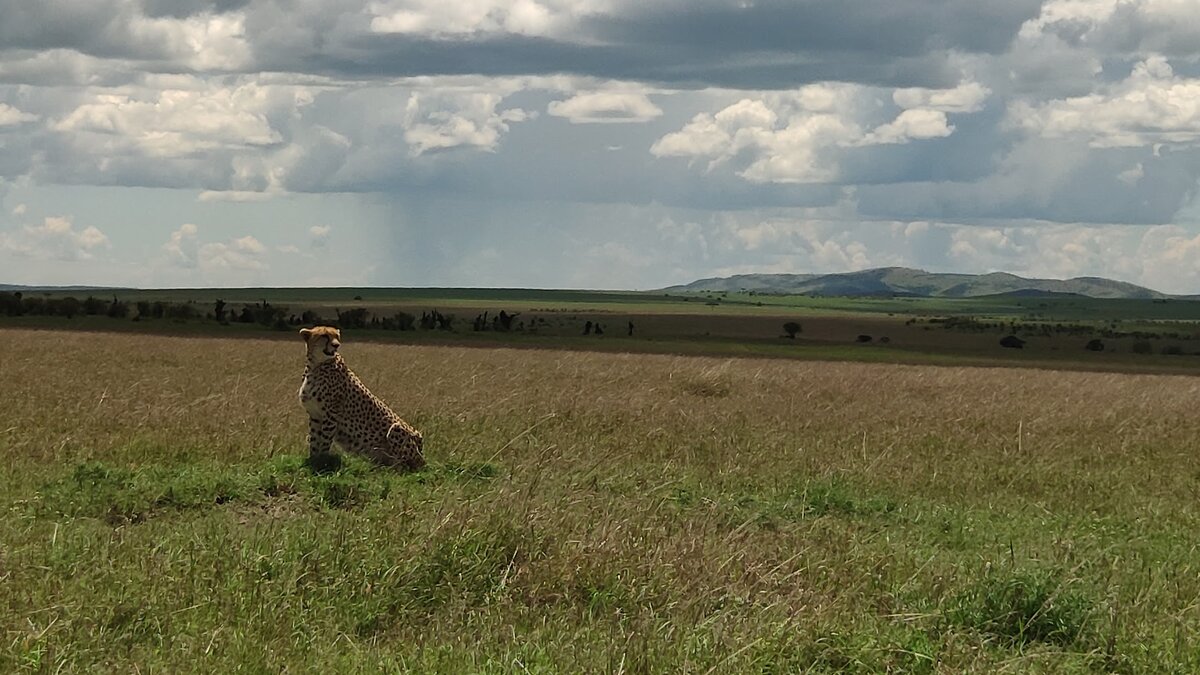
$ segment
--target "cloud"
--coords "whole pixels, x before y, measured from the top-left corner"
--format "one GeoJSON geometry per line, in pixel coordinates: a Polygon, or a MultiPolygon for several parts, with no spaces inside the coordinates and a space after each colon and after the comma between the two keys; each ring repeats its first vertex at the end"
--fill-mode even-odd
{"type": "Polygon", "coordinates": [[[749,89],[790,89],[807,83],[830,80],[897,86],[948,86],[958,79],[961,54],[1003,52],[1024,22],[1037,16],[1038,0],[1017,0],[986,7],[973,0],[868,0],[850,5],[763,0],[755,3],[673,0],[647,4],[630,0],[467,0],[453,3],[433,0],[346,0],[334,3],[288,2],[252,3],[229,14],[244,17],[240,32],[226,31],[250,47],[250,57],[241,72],[317,72],[341,79],[371,79],[474,74],[492,77],[559,74],[669,84],[687,88],[719,86],[749,89]]]}
{"type": "Polygon", "coordinates": [[[525,0],[505,1],[469,0],[458,2],[443,2],[439,0],[386,0],[369,3],[368,8],[370,15],[370,29],[377,33],[389,33],[446,36],[467,36],[492,33],[534,36],[546,36],[560,31],[572,23],[576,15],[584,10],[586,2],[555,0],[525,0]]]}
{"type": "Polygon", "coordinates": [[[195,268],[198,264],[198,253],[199,247],[197,239],[198,228],[195,224],[186,223],[171,234],[167,243],[162,247],[170,264],[185,268],[195,268]]]}
{"type": "Polygon", "coordinates": [[[176,81],[166,81],[161,89],[136,91],[128,89],[92,94],[88,100],[51,125],[54,131],[69,135],[71,142],[89,152],[130,153],[159,158],[183,157],[216,150],[260,148],[279,143],[282,137],[272,126],[267,114],[272,92],[251,82],[232,87],[215,86],[189,78],[176,81]]]}
{"type": "Polygon", "coordinates": [[[69,0],[48,0],[32,3],[15,0],[1,0],[0,15],[6,18],[0,26],[0,49],[15,50],[69,49],[90,56],[154,62],[177,70],[233,70],[249,64],[250,50],[244,35],[244,15],[240,13],[203,13],[180,17],[149,15],[141,11],[141,3],[124,0],[98,0],[82,3],[69,0]]]}
{"type": "Polygon", "coordinates": [[[679,131],[665,135],[652,145],[650,152],[657,157],[707,158],[709,170],[738,158],[749,158],[748,163],[736,174],[752,182],[804,183],[829,181],[836,177],[836,170],[823,155],[827,149],[861,137],[861,131],[854,122],[841,114],[820,112],[828,108],[823,99],[803,90],[786,100],[744,99],[713,114],[700,113],[679,131]],[[818,99],[817,111],[811,103],[813,98],[818,99]]]}
{"type": "Polygon", "coordinates": [[[227,270],[238,272],[257,272],[267,270],[267,265],[259,256],[263,250],[249,250],[244,246],[238,243],[243,240],[239,239],[232,243],[207,243],[200,246],[198,255],[199,265],[201,269],[210,274],[227,270]]]}
{"type": "Polygon", "coordinates": [[[1193,144],[1200,140],[1200,92],[1200,79],[1178,78],[1165,58],[1156,55],[1137,64],[1128,78],[1108,88],[1105,92],[1039,103],[1019,100],[1010,105],[1009,116],[1012,125],[1027,132],[1047,138],[1068,138],[1086,141],[1090,146],[1099,148],[1144,146],[1156,143],[1177,144],[1193,144]]]}
{"type": "Polygon", "coordinates": [[[1026,22],[1020,29],[1020,36],[1027,38],[1039,35],[1050,35],[1072,46],[1085,47],[1109,53],[1121,53],[1139,55],[1156,54],[1191,57],[1200,49],[1200,29],[1194,20],[1196,7],[1190,0],[1050,0],[1043,5],[1038,16],[1026,22]]]}
{"type": "Polygon", "coordinates": [[[1128,185],[1134,185],[1140,181],[1145,175],[1144,166],[1140,161],[1133,166],[1120,172],[1117,176],[1118,180],[1128,185]]]}
{"type": "Polygon", "coordinates": [[[23,203],[19,203],[14,206],[11,212],[13,216],[19,216],[24,215],[27,211],[27,205],[23,203]]]}
{"type": "Polygon", "coordinates": [[[41,225],[27,225],[14,232],[0,232],[0,250],[21,256],[42,260],[70,262],[92,259],[98,250],[110,248],[110,243],[106,235],[96,227],[92,226],[77,230],[69,217],[46,217],[41,225]]]}
{"type": "Polygon", "coordinates": [[[310,245],[314,248],[326,248],[328,244],[332,228],[329,226],[313,226],[308,229],[311,236],[310,245]]]}
{"type": "Polygon", "coordinates": [[[571,123],[615,123],[646,122],[662,115],[662,110],[648,99],[645,94],[617,92],[588,92],[578,94],[563,101],[552,101],[549,105],[547,111],[550,115],[567,118],[571,123]]]}
{"type": "Polygon", "coordinates": [[[252,236],[247,235],[243,237],[232,240],[232,249],[240,253],[252,255],[257,255],[262,254],[266,250],[262,243],[252,236]]]}
{"type": "Polygon", "coordinates": [[[227,271],[240,272],[260,272],[269,269],[263,257],[267,248],[257,239],[250,235],[232,239],[226,242],[200,242],[199,229],[195,224],[186,223],[173,232],[163,247],[168,265],[189,270],[199,270],[206,280],[227,271]]]}
{"type": "Polygon", "coordinates": [[[920,108],[914,108],[901,111],[895,120],[882,125],[863,137],[860,143],[864,145],[904,143],[912,140],[937,138],[949,136],[955,128],[948,124],[946,113],[942,111],[920,108]]]}
{"type": "MultiPolygon", "coordinates": [[[[147,251],[135,248],[149,215],[119,211],[134,199],[173,204],[174,223],[153,238],[159,278],[174,284],[267,281],[293,272],[270,261],[327,245],[359,260],[390,235],[423,251],[497,252],[474,268],[416,258],[403,265],[351,266],[349,276],[388,283],[470,284],[477,281],[596,284],[608,279],[645,286],[670,275],[742,269],[905,263],[958,266],[1027,265],[1049,270],[1111,265],[1138,280],[1158,273],[1123,261],[1141,255],[1183,275],[1191,269],[1161,253],[1170,244],[1189,250],[1195,218],[1178,216],[1200,185],[1199,30],[1191,0],[945,0],[865,0],[855,3],[707,0],[335,0],[42,0],[0,0],[0,187],[19,202],[100,204],[92,214],[119,246],[91,248],[136,269],[147,251]],[[566,249],[594,252],[585,271],[512,265],[512,258],[566,249]],[[339,237],[300,230],[292,240],[273,238],[268,224],[298,222],[336,228],[339,237]],[[216,214],[235,213],[247,229],[204,238],[216,214]],[[662,265],[641,266],[637,255],[656,255],[662,265]],[[1184,228],[1149,235],[1148,225],[1184,228]],[[340,210],[314,207],[317,194],[340,210]],[[608,247],[587,228],[611,234],[608,247]],[[615,232],[607,225],[628,218],[630,225],[615,232]],[[125,186],[171,189],[122,192],[125,186]]],[[[9,227],[4,244],[10,264],[32,243],[21,227],[9,227]]]]}
{"type": "Polygon", "coordinates": [[[197,197],[198,201],[205,202],[257,202],[270,200],[276,195],[270,192],[262,191],[228,190],[204,190],[197,197]]]}
{"type": "Polygon", "coordinates": [[[923,109],[954,113],[967,113],[978,112],[982,107],[984,102],[991,93],[989,89],[976,82],[967,82],[951,89],[905,88],[894,90],[892,97],[896,105],[905,109],[923,109]]]}
{"type": "Polygon", "coordinates": [[[519,108],[496,110],[503,98],[503,94],[487,92],[413,92],[404,111],[404,140],[408,143],[412,156],[419,156],[429,152],[463,147],[486,151],[494,151],[503,133],[508,132],[510,123],[531,119],[535,115],[519,108]]]}
{"type": "Polygon", "coordinates": [[[0,127],[11,126],[15,126],[21,123],[35,121],[40,118],[36,115],[26,113],[4,103],[0,103],[0,127]]]}
{"type": "MultiPolygon", "coordinates": [[[[867,132],[869,117],[877,115],[874,90],[856,85],[825,83],[805,86],[794,92],[765,94],[758,98],[745,98],[713,114],[700,113],[681,129],[663,136],[649,148],[653,156],[706,159],[709,172],[725,163],[743,165],[735,174],[755,183],[820,183],[840,180],[839,159],[847,148],[907,143],[911,141],[948,137],[954,130],[945,110],[925,107],[902,109],[895,118],[867,132]]],[[[972,88],[939,91],[925,90],[906,92],[899,97],[906,103],[926,103],[947,109],[976,110],[979,93],[972,88]]]]}

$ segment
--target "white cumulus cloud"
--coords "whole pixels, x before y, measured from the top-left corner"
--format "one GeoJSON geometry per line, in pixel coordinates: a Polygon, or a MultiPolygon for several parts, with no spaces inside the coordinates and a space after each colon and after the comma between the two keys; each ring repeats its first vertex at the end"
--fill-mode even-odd
{"type": "Polygon", "coordinates": [[[623,92],[584,92],[562,101],[553,101],[548,105],[547,112],[553,116],[563,117],[576,124],[585,123],[617,123],[646,122],[662,115],[662,110],[644,94],[623,92]]]}
{"type": "Polygon", "coordinates": [[[308,229],[311,236],[311,246],[314,248],[325,248],[328,244],[329,239],[332,227],[328,226],[313,226],[308,229]]]}
{"type": "Polygon", "coordinates": [[[802,87],[796,91],[745,98],[714,113],[700,113],[678,131],[664,135],[649,149],[654,156],[707,160],[708,171],[728,162],[745,164],[736,174],[749,181],[763,183],[819,183],[838,179],[840,149],[907,142],[948,136],[955,130],[948,120],[948,112],[975,112],[987,91],[966,85],[954,90],[906,90],[898,95],[902,108],[908,105],[922,105],[901,110],[893,120],[871,128],[866,122],[878,114],[871,88],[855,85],[824,83],[802,87]]]}
{"type": "Polygon", "coordinates": [[[904,143],[913,140],[937,138],[948,136],[955,130],[948,122],[946,113],[944,111],[921,108],[903,110],[894,121],[879,126],[859,142],[863,145],[904,143]]]}
{"type": "Polygon", "coordinates": [[[0,249],[14,254],[43,260],[72,261],[92,259],[97,250],[110,247],[110,243],[106,235],[95,226],[87,226],[81,230],[77,229],[69,217],[46,217],[41,225],[26,225],[14,232],[0,232],[0,249]]]}
{"type": "Polygon", "coordinates": [[[905,88],[894,90],[892,98],[897,106],[907,109],[919,108],[954,113],[969,113],[979,111],[990,94],[990,90],[977,82],[966,82],[952,89],[905,88]]]}
{"type": "Polygon", "coordinates": [[[14,126],[22,123],[36,121],[39,116],[24,112],[7,104],[0,103],[0,127],[7,126],[14,126]]]}
{"type": "Polygon", "coordinates": [[[412,156],[419,156],[428,152],[461,147],[487,151],[495,151],[503,133],[508,132],[510,124],[531,119],[535,114],[519,108],[497,109],[505,95],[494,92],[452,92],[413,92],[408,100],[404,114],[404,137],[412,156]]]}
{"type": "Polygon", "coordinates": [[[272,126],[267,115],[272,95],[270,90],[252,82],[232,87],[203,84],[185,78],[175,82],[163,82],[181,88],[101,90],[52,125],[55,131],[68,135],[85,148],[95,149],[96,153],[134,151],[153,157],[177,157],[224,148],[257,148],[280,142],[281,136],[272,126]]]}
{"type": "Polygon", "coordinates": [[[1016,101],[1009,106],[1010,123],[1030,133],[1047,138],[1066,138],[1084,140],[1092,147],[1128,147],[1147,146],[1158,143],[1173,144],[1194,144],[1200,140],[1200,80],[1176,76],[1168,61],[1160,56],[1154,56],[1137,64],[1128,78],[1098,93],[1044,102],[1016,101]]]}

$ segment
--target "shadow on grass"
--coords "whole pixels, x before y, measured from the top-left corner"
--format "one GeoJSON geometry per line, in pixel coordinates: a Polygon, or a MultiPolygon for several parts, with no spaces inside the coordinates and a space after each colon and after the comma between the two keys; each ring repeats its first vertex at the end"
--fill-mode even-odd
{"type": "Polygon", "coordinates": [[[488,480],[499,473],[492,464],[432,464],[417,473],[399,473],[356,457],[329,454],[313,458],[279,456],[257,465],[226,465],[214,463],[191,463],[168,466],[152,465],[131,468],[98,462],[81,463],[66,475],[42,486],[30,504],[36,516],[51,518],[96,517],[112,524],[137,523],[164,513],[211,508],[232,502],[262,504],[283,497],[305,500],[315,507],[354,509],[385,499],[395,490],[410,491],[417,486],[429,486],[448,481],[488,480]]]}

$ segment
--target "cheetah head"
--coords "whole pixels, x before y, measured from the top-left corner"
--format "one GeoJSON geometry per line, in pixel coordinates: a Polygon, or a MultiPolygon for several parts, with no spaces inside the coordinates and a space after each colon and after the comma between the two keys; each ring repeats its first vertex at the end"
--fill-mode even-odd
{"type": "Polygon", "coordinates": [[[305,328],[300,330],[301,336],[305,339],[307,348],[307,357],[310,362],[316,364],[321,364],[334,358],[340,345],[340,331],[336,328],[325,326],[317,326],[311,329],[305,328]]]}

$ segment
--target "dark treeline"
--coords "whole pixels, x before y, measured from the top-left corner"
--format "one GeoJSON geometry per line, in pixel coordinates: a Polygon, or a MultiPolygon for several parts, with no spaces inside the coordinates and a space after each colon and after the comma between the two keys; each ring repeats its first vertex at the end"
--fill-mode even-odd
{"type": "MultiPolygon", "coordinates": [[[[1110,326],[1099,326],[1077,323],[1069,323],[1001,321],[986,321],[971,317],[952,317],[928,319],[930,324],[942,324],[945,329],[966,332],[993,332],[1048,337],[1054,335],[1087,336],[1098,336],[1103,338],[1166,339],[1190,340],[1196,338],[1196,334],[1173,331],[1118,330],[1116,320],[1110,326]]],[[[917,319],[908,319],[907,326],[916,323],[917,319]]]]}
{"type": "Polygon", "coordinates": [[[139,301],[129,302],[115,296],[110,299],[89,296],[81,300],[73,296],[57,297],[24,294],[20,292],[0,292],[0,316],[59,316],[69,318],[80,316],[106,316],[112,318],[134,320],[212,321],[221,325],[254,324],[277,330],[287,330],[295,327],[324,324],[347,328],[407,331],[418,330],[453,330],[455,317],[435,310],[424,313],[419,317],[402,311],[387,316],[374,314],[365,308],[336,309],[336,319],[326,318],[309,309],[298,314],[290,312],[288,306],[274,305],[265,300],[233,307],[219,298],[210,305],[194,302],[139,301]]]}

